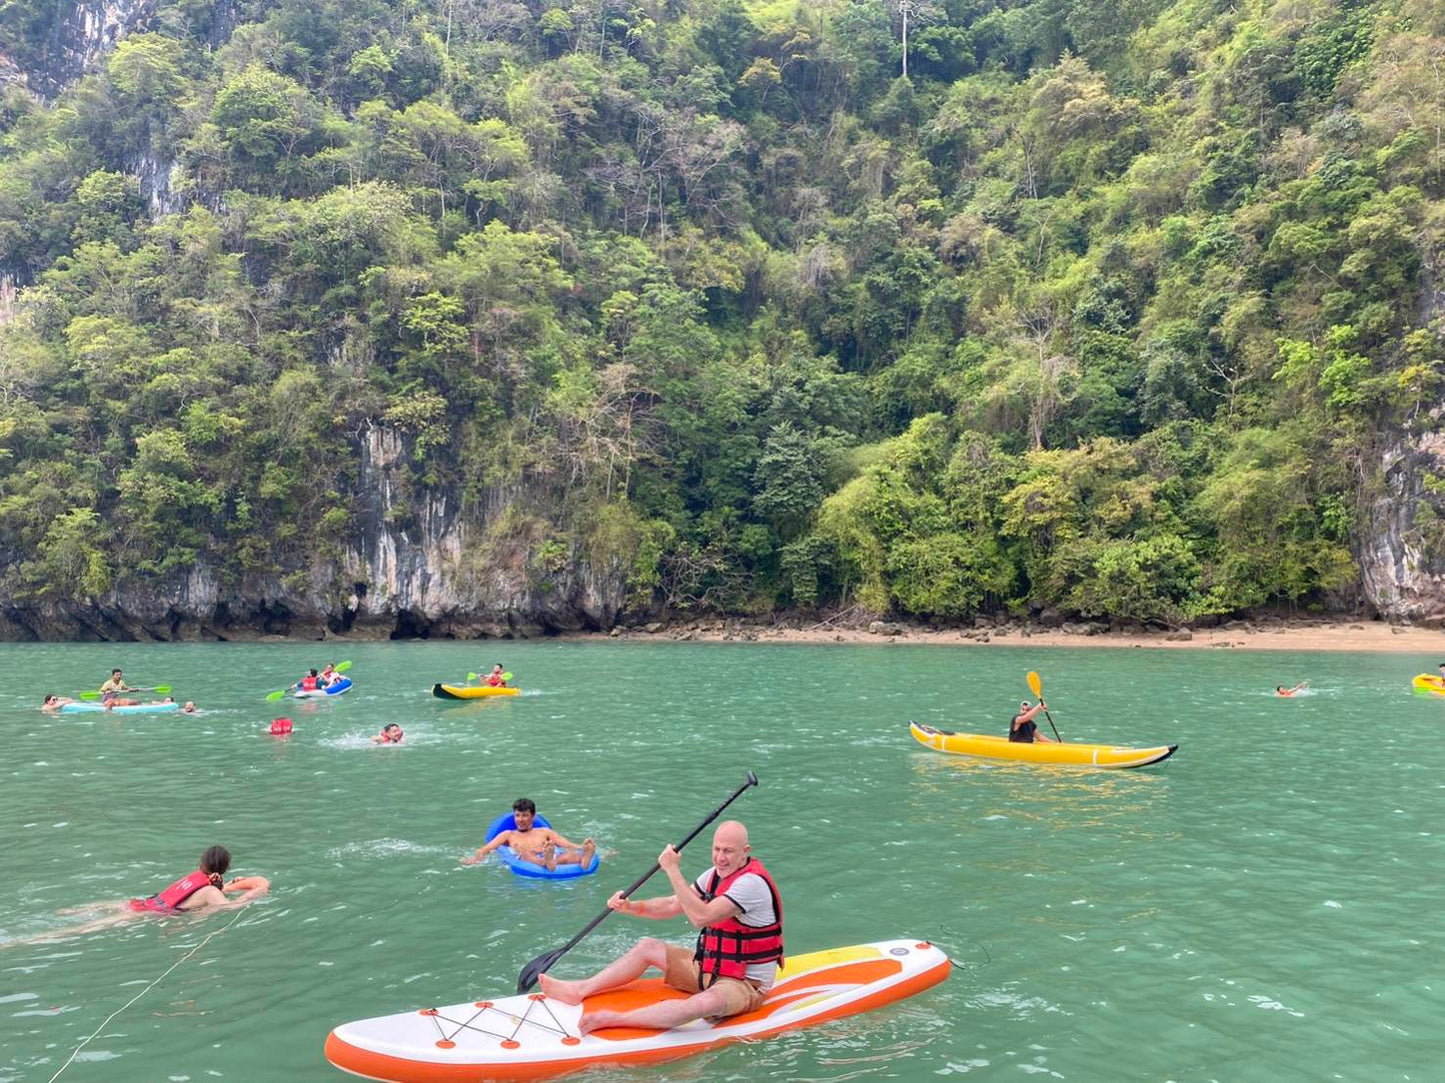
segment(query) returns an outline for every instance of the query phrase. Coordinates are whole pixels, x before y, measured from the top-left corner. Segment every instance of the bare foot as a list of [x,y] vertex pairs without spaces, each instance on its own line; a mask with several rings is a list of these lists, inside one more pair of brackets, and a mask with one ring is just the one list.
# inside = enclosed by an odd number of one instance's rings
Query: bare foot
[[544,846],[542,854],[543,862],[548,871],[555,871],[557,863],[556,846],[550,839]]
[[567,1005],[576,1005],[582,1003],[583,997],[579,988],[581,983],[558,979],[544,973],[538,979],[542,991],[550,998]]
[[618,1025],[617,1013],[611,1012],[583,1013],[579,1018],[577,1028],[580,1036],[585,1036],[597,1030]]
[[596,847],[595,842],[590,838],[586,838],[581,849],[580,865],[585,869],[590,866],[596,852]]

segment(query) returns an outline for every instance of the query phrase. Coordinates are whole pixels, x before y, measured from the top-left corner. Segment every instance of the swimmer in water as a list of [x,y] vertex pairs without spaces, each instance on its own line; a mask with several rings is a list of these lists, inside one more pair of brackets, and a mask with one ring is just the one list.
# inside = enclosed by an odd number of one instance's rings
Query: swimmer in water
[[[226,882],[223,877],[230,867],[231,855],[224,846],[214,845],[207,848],[201,856],[199,867],[155,894],[144,898],[95,903],[59,911],[63,916],[99,912],[105,915],[86,923],[50,932],[24,940],[17,940],[1,946],[49,941],[93,932],[127,923],[144,915],[171,916],[191,911],[231,909],[244,905],[267,893],[270,881],[261,876],[239,877]],[[226,896],[240,892],[239,897],[233,899]]]
[[399,724],[392,723],[386,725],[379,734],[371,737],[372,743],[385,744],[400,744],[405,734]]
[[64,705],[79,702],[75,699],[70,697],[63,697],[56,694],[47,694],[44,698],[42,705],[40,709],[48,713],[53,713],[58,711]]
[[1309,688],[1309,682],[1307,681],[1299,684],[1292,688],[1287,689],[1283,686],[1277,686],[1276,691],[1276,695],[1280,697],[1290,697],[1300,692]]

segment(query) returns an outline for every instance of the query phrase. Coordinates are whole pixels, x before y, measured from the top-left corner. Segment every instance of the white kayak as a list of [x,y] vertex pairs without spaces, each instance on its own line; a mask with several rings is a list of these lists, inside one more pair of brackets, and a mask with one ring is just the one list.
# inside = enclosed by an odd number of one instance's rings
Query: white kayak
[[108,709],[99,703],[80,702],[64,704],[58,709],[63,713],[107,713],[118,714],[171,712],[179,708],[178,703],[147,703],[130,706],[116,706]]
[[[421,1009],[342,1024],[328,1035],[324,1055],[337,1067],[363,1078],[388,1081],[483,1080],[544,1079],[599,1066],[644,1064],[675,1059],[731,1042],[757,1039],[875,1009],[923,991],[947,978],[951,964],[944,951],[914,939],[898,939],[790,957],[759,1010],[714,1022],[700,1020],[669,1030],[615,1027],[579,1037],[576,1024],[584,1007],[564,1005],[538,993]],[[587,999],[585,1007],[594,1010],[627,1010],[682,996],[656,979],[646,979]]]

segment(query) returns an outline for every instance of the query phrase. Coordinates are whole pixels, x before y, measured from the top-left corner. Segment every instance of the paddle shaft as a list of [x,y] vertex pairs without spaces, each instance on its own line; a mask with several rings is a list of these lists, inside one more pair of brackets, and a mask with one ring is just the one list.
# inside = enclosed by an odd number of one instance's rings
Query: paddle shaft
[[[1041,687],[1041,679],[1037,672],[1031,671],[1027,675],[1027,681],[1034,695],[1039,698],[1041,706],[1043,702]],[[1056,741],[1063,742],[1046,706],[1044,708],[1046,717],[1056,736]]]
[[[564,954],[573,948],[614,911],[610,906],[604,908],[592,921],[561,948],[532,962],[546,962],[532,971],[532,964],[523,970],[518,982],[518,995],[525,994],[535,983],[537,976],[545,972]],[[679,853],[747,789],[758,784],[755,773],[749,771],[746,781],[736,790],[674,848]],[[621,893],[623,898],[627,898],[645,884],[662,866],[655,861],[648,871]]]

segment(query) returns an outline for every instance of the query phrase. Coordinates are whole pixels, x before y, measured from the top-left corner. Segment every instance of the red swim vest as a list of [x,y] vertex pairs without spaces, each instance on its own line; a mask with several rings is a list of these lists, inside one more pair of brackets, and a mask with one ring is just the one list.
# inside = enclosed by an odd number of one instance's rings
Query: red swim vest
[[734,916],[714,926],[705,927],[698,937],[695,959],[699,962],[702,974],[712,976],[702,984],[707,987],[719,977],[744,980],[748,966],[783,960],[784,948],[782,933],[782,906],[776,886],[761,862],[753,858],[737,871],[720,880],[715,869],[703,897],[704,901],[710,902],[719,895],[724,895],[738,878],[749,873],[760,876],[767,886],[772,898],[775,921],[765,926],[749,926]]
[[490,686],[495,687],[499,687],[505,684],[505,682],[499,675],[491,674],[486,678],[486,683]]
[[179,908],[180,904],[200,889],[213,884],[211,875],[197,869],[181,878],[159,893],[144,899],[133,899],[128,902],[129,909],[141,911],[173,912]]
[[384,730],[382,731],[381,735],[383,739],[382,743],[400,743],[405,734],[399,728],[394,737]]
[[302,691],[312,691],[316,690],[318,686],[319,678],[308,676],[302,679],[299,683],[299,689]]
[[270,731],[270,735],[282,735],[291,734],[293,727],[292,720],[286,717],[274,718],[271,724]]

